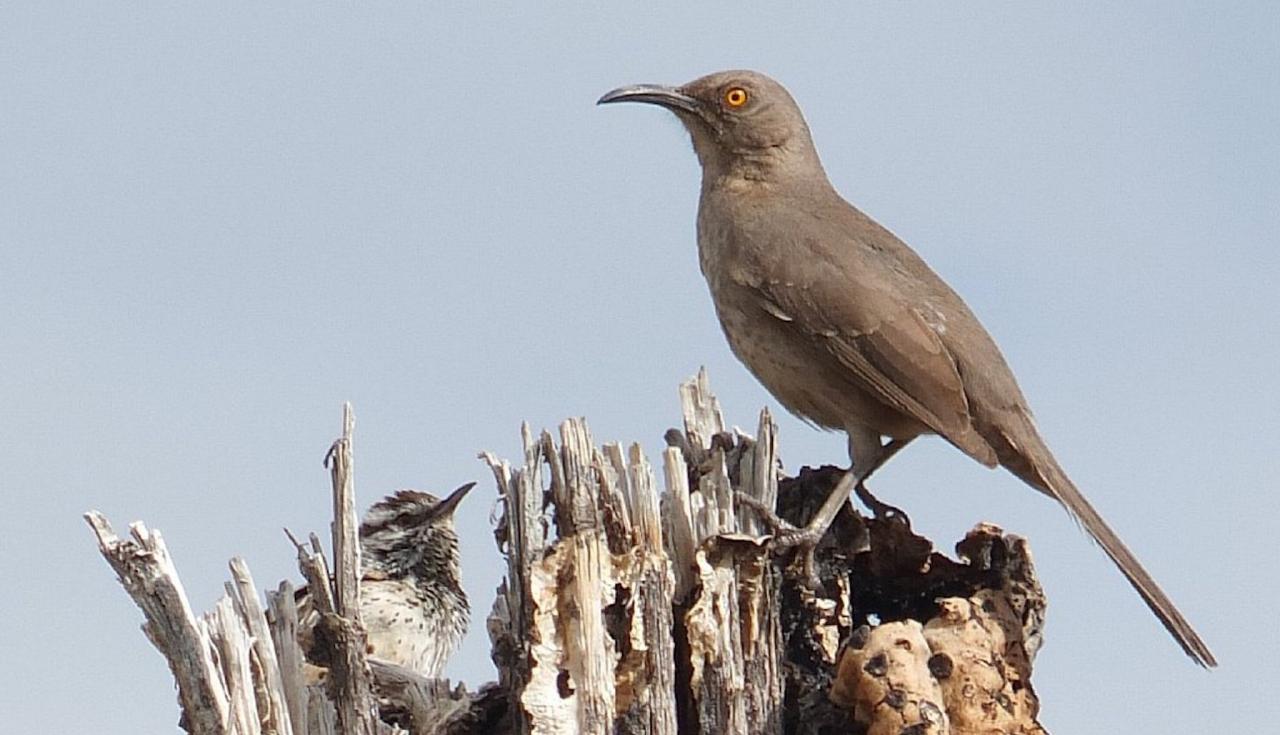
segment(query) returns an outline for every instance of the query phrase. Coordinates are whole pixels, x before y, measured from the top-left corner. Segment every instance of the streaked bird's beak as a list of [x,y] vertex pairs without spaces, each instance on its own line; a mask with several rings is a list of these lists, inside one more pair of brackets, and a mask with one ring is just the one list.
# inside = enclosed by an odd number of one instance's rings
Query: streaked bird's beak
[[456,507],[460,502],[475,485],[475,481],[462,485],[442,500],[435,510],[438,515],[451,515],[456,509]]
[[676,111],[681,111],[697,115],[702,115],[701,104],[697,99],[682,93],[676,88],[658,85],[632,85],[615,89],[605,94],[598,100],[596,104],[608,104],[618,102],[634,102],[654,104]]

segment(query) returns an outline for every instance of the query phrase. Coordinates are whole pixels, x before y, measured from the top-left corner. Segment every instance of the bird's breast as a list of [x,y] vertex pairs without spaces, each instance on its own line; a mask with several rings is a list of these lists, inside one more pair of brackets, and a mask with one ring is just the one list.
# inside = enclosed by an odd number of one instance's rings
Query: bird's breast
[[826,342],[835,335],[829,329],[788,311],[788,305],[770,300],[770,292],[801,294],[811,285],[805,282],[779,282],[807,271],[784,258],[809,258],[817,262],[827,255],[803,232],[806,221],[802,213],[752,205],[751,200],[740,197],[721,198],[714,192],[704,192],[698,218],[698,245],[701,264],[722,329],[733,353],[787,410],[820,427],[842,430],[858,424],[891,436],[916,436],[923,429],[917,422],[908,420],[870,393],[830,351]]
[[722,221],[705,221],[700,217],[698,236],[700,259],[718,319],[732,352],[787,410],[822,427],[839,429],[845,426],[838,407],[849,400],[848,395],[836,395],[841,389],[832,390],[834,385],[843,385],[843,380],[825,380],[820,368],[823,358],[782,307],[767,301],[759,288],[760,265],[751,252],[742,248],[731,224]]
[[416,585],[397,580],[365,581],[361,588],[361,610],[367,632],[369,652],[373,656],[411,669],[428,678],[440,678],[448,658],[457,648],[467,623],[466,607],[425,596]]

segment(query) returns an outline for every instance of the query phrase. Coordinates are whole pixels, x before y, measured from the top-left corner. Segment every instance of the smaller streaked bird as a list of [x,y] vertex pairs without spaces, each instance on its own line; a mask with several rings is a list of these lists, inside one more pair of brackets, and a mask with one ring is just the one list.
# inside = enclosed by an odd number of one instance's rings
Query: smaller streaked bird
[[[469,623],[470,606],[461,581],[458,539],[452,518],[457,505],[476,483],[464,484],[442,499],[429,493],[402,489],[371,506],[358,529],[362,550],[361,613],[367,634],[368,655],[412,670],[426,678],[440,678],[448,658],[456,650]],[[313,657],[313,630],[318,618],[304,589],[299,592],[300,642],[309,657]]]

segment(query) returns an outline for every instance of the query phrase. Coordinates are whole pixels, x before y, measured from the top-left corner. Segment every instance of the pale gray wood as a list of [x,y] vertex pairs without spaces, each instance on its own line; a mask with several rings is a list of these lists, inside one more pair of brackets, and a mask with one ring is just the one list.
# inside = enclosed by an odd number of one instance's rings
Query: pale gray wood
[[262,692],[258,703],[262,730],[269,735],[293,735],[294,731],[287,693],[269,626],[247,563],[241,557],[233,557],[229,563],[233,583],[230,587],[237,611],[246,625],[249,634],[254,655],[258,664],[262,686]]
[[604,461],[601,467],[601,480],[608,539],[611,553],[623,553],[635,543],[631,532],[633,527],[632,508],[635,502],[632,492],[627,464],[621,444],[615,442],[609,442],[602,446]]
[[307,591],[313,608],[319,613],[335,613],[336,605],[332,587],[332,580],[322,546],[317,535],[312,532],[309,536],[309,547],[300,542],[286,530],[286,534],[295,545],[299,570],[307,581]]
[[[735,493],[740,492],[774,504],[777,492],[776,429],[766,410],[759,421],[760,444],[742,432],[725,433],[722,416],[704,368],[696,377],[682,384],[680,392],[686,435],[669,448],[665,458],[668,493],[673,498],[667,519],[674,536],[687,535],[694,548],[692,568],[677,569],[678,590],[696,590],[683,620],[688,633],[693,706],[701,732],[777,732],[781,730],[785,679],[782,663],[782,639],[778,609],[781,578],[771,561],[763,528],[748,509],[739,509]],[[696,488],[688,488],[686,453],[695,457]],[[687,496],[688,529],[679,528]],[[687,576],[684,585],[679,582],[682,571]]]
[[673,613],[675,585],[663,535],[658,493],[653,471],[639,444],[631,444],[625,470],[631,537],[637,564],[631,594],[633,609],[631,623],[630,660],[622,661],[619,689],[631,696],[630,707],[620,706],[621,714],[632,727],[620,728],[625,731],[653,735],[675,735],[677,731],[677,714]]
[[[745,443],[751,450],[745,453],[741,461],[742,474],[745,479],[742,483],[741,491],[757,500],[766,508],[777,508],[778,481],[780,472],[780,465],[777,453],[777,428],[767,407],[761,410],[754,442]],[[745,512],[743,520],[743,531],[754,536],[764,536],[768,530],[755,513]]]
[[454,688],[445,679],[428,679],[409,669],[375,659],[370,659],[370,666],[380,696],[408,715],[411,722],[413,735],[437,735],[467,729],[472,713],[473,699],[462,686]]
[[378,723],[365,651],[366,640],[360,613],[360,548],[358,534],[358,520],[354,495],[353,450],[354,414],[348,402],[343,408],[343,434],[330,448],[328,459],[332,482],[334,517],[332,531],[335,562],[334,587],[335,615],[322,615],[319,624],[325,627],[335,648],[330,672],[339,728],[346,735],[375,735]]
[[224,679],[229,698],[229,717],[232,731],[238,735],[261,735],[262,730],[258,716],[257,683],[251,663],[250,637],[243,620],[236,612],[234,603],[229,594],[220,598],[212,609],[202,617],[202,622],[214,647],[218,653],[218,667]]
[[[617,443],[596,447],[585,421],[571,418],[560,426],[559,441],[544,431],[535,442],[526,426],[522,432],[526,449],[526,465],[517,472],[488,453],[482,455],[493,470],[507,512],[499,526],[499,540],[508,557],[507,594],[489,619],[496,628],[495,643],[519,637],[531,666],[513,690],[512,700],[527,731],[553,733],[643,733],[674,735],[677,730],[672,605],[674,582],[665,546],[653,473],[638,444],[625,454]],[[544,463],[557,538],[549,543],[545,524],[532,522],[534,512],[541,521],[542,484],[536,481]]]
[[330,448],[328,459],[333,488],[333,506],[332,543],[335,561],[335,612],[360,626],[361,620],[359,600],[361,551],[358,534],[359,520],[354,494],[353,449],[354,415],[350,402],[343,405],[343,434]]
[[523,463],[514,471],[507,462],[488,452],[481,453],[481,458],[489,465],[497,483],[500,502],[504,511],[497,534],[500,550],[506,553],[508,571],[500,589],[504,594],[490,618],[490,632],[500,673],[500,684],[510,693],[513,727],[515,735],[526,735],[531,732],[530,717],[521,700],[531,674],[533,627],[533,602],[530,588],[534,564],[543,557],[548,540],[549,523],[543,512],[542,472],[543,456],[542,441],[535,441],[528,423],[521,425]]
[[[738,557],[737,580],[745,605],[739,612],[739,624],[743,627],[744,697],[748,720],[767,732],[781,732],[783,718],[785,683],[783,640],[780,617],[782,577],[768,549],[762,546],[744,547],[749,552]],[[738,435],[735,456],[738,467],[739,484],[735,489],[760,501],[770,508],[776,507],[778,483],[776,452],[776,427],[766,407],[761,412],[755,439]],[[755,513],[745,509],[738,516],[739,530],[758,543],[766,536],[764,527]]]
[[84,516],[96,535],[101,553],[116,573],[122,585],[145,615],[147,636],[167,659],[177,684],[180,704],[185,715],[188,731],[193,735],[220,735],[231,732],[228,693],[212,657],[210,641],[192,612],[176,570],[160,532],[148,530],[141,522],[130,526],[132,539],[124,540],[117,537],[107,519],[98,511],[90,511]]
[[601,735],[612,732],[615,715],[615,685],[614,670],[618,656],[616,645],[606,630],[603,607],[614,600],[616,580],[605,535],[598,474],[602,458],[583,419],[570,419],[561,424],[559,462],[551,461],[553,480],[552,493],[559,501],[557,512],[568,521],[560,527],[568,539],[568,566],[573,573],[566,597],[577,613],[564,620],[567,625],[564,654],[577,701],[578,733]]
[[295,599],[296,592],[292,584],[285,580],[280,583],[277,590],[268,592],[267,619],[279,666],[282,687],[288,707],[291,723],[297,735],[309,735],[307,728],[307,697],[303,671],[305,656],[298,643],[298,612]]
[[708,446],[714,435],[724,432],[725,427],[719,401],[710,389],[708,374],[704,365],[694,378],[683,382],[680,386],[680,394],[685,430],[693,446],[700,449]]
[[675,602],[685,604],[697,580],[695,556],[699,540],[694,528],[694,512],[688,478],[688,470],[683,453],[677,447],[667,447],[663,453],[663,466],[666,491],[660,499],[665,545],[673,566],[673,574],[675,581]]
[[307,694],[307,712],[306,716],[309,735],[336,735],[340,732],[337,717],[337,712],[332,700],[328,697],[323,686],[319,685],[309,685],[306,690]]

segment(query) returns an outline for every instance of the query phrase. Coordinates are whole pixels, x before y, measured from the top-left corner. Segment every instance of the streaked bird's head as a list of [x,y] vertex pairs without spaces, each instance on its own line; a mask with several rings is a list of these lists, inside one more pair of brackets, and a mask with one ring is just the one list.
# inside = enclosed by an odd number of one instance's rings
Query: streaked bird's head
[[411,490],[401,490],[374,504],[366,514],[359,530],[364,575],[392,579],[413,575],[423,580],[437,579],[456,583],[460,576],[458,541],[453,518],[457,505],[475,484],[467,483],[441,499],[430,493]]

